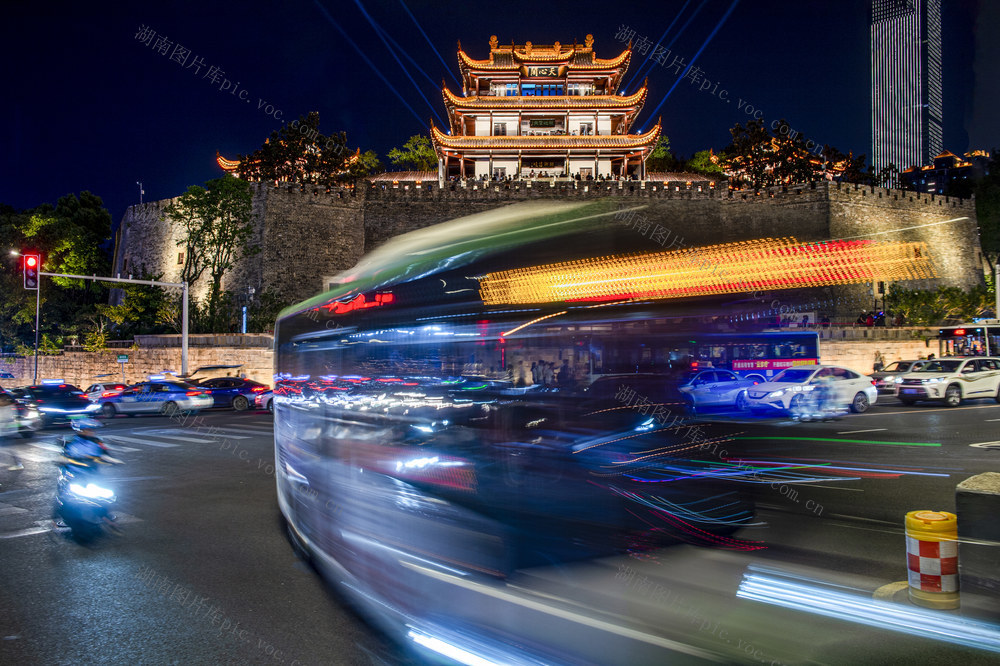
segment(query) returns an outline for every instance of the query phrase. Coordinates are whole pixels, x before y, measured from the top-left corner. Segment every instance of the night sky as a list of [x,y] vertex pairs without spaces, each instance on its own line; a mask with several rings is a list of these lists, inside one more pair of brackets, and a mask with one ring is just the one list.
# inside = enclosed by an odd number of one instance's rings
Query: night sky
[[[490,34],[502,42],[571,43],[593,33],[597,56],[611,58],[625,47],[618,37],[623,26],[654,43],[670,28],[662,43],[688,64],[701,49],[696,65],[713,87],[703,92],[686,80],[678,83],[655,116],[653,112],[678,80],[673,70],[655,63],[648,71],[651,94],[637,125],[647,128],[660,114],[675,152],[686,156],[709,147],[719,150],[728,143],[730,126],[750,119],[750,107],[768,123],[784,117],[807,138],[870,157],[869,0],[659,0],[655,2],[461,2],[301,0],[282,3],[236,2],[106,3],[8,3],[0,30],[4,93],[0,107],[0,202],[24,209],[86,189],[102,197],[116,222],[140,198],[136,181],[143,181],[146,201],[175,196],[222,173],[215,162],[216,150],[229,157],[254,150],[282,122],[319,110],[323,132],[347,131],[349,144],[384,154],[445,116],[439,88],[442,78],[457,92],[456,40],[475,58],[486,58]],[[1000,1],[944,0],[943,26],[945,147],[953,152],[1000,147]],[[170,41],[165,55],[135,37],[143,26]],[[364,14],[379,25],[417,87],[409,79]],[[625,80],[630,81],[645,57],[635,53]],[[221,70],[216,84],[208,77],[210,68]],[[729,103],[711,93],[728,89]],[[625,89],[632,92],[646,70]]]

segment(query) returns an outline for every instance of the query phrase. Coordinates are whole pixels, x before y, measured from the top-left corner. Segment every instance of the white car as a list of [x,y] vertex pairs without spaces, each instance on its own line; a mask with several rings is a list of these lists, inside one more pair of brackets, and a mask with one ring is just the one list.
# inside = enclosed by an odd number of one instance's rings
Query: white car
[[979,398],[993,398],[1000,402],[1000,358],[992,357],[955,357],[929,361],[919,369],[896,379],[896,396],[904,404],[912,404],[918,400],[939,400],[949,407],[957,407],[964,399]]
[[128,384],[119,383],[99,383],[89,386],[83,393],[93,402],[97,402],[102,397],[110,397],[119,394],[123,391],[128,388]]
[[273,411],[273,390],[265,390],[267,391],[256,393],[254,400],[254,404],[257,409],[263,409],[269,411]]
[[871,405],[876,403],[878,394],[874,380],[844,367],[828,365],[790,367],[777,375],[771,381],[759,384],[748,389],[749,407],[755,413],[776,412],[793,413],[805,408],[809,401],[809,392],[816,390],[824,382],[833,390],[833,406],[846,407],[857,413],[865,412]]
[[174,380],[156,380],[137,384],[118,393],[99,398],[96,404],[100,405],[101,414],[106,418],[113,418],[116,414],[160,413],[171,416],[180,412],[192,412],[212,407],[215,401],[207,392],[194,385]]
[[684,378],[678,388],[684,397],[689,411],[695,411],[707,407],[733,406],[741,410],[746,410],[749,405],[747,394],[747,390],[760,382],[743,378],[728,370],[712,368],[690,373]]

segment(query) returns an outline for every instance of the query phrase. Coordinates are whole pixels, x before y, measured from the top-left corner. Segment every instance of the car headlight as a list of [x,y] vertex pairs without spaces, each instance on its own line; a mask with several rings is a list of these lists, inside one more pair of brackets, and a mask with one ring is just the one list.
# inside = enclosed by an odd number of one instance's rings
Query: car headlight
[[765,399],[770,400],[779,398],[786,393],[786,389],[781,389],[772,392],[767,395]]
[[897,377],[894,379],[894,383],[898,384],[902,384],[903,382],[903,378],[901,377]]
[[929,384],[938,383],[942,381],[942,378],[933,377],[935,378],[930,378],[922,380],[922,383]]

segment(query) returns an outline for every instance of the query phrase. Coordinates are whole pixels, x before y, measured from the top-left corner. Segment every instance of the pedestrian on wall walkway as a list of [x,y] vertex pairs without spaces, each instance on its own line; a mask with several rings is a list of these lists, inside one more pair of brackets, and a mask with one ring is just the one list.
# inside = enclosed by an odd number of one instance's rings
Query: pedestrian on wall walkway
[[873,367],[873,371],[876,372],[881,371],[884,367],[884,359],[882,354],[880,350],[876,350],[874,360]]

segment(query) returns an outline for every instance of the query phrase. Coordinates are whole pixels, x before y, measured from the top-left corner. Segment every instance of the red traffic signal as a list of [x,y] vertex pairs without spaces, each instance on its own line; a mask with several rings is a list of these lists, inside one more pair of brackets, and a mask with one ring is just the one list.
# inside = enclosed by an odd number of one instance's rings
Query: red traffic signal
[[37,255],[24,255],[24,289],[38,289],[39,281],[39,271],[40,257]]

